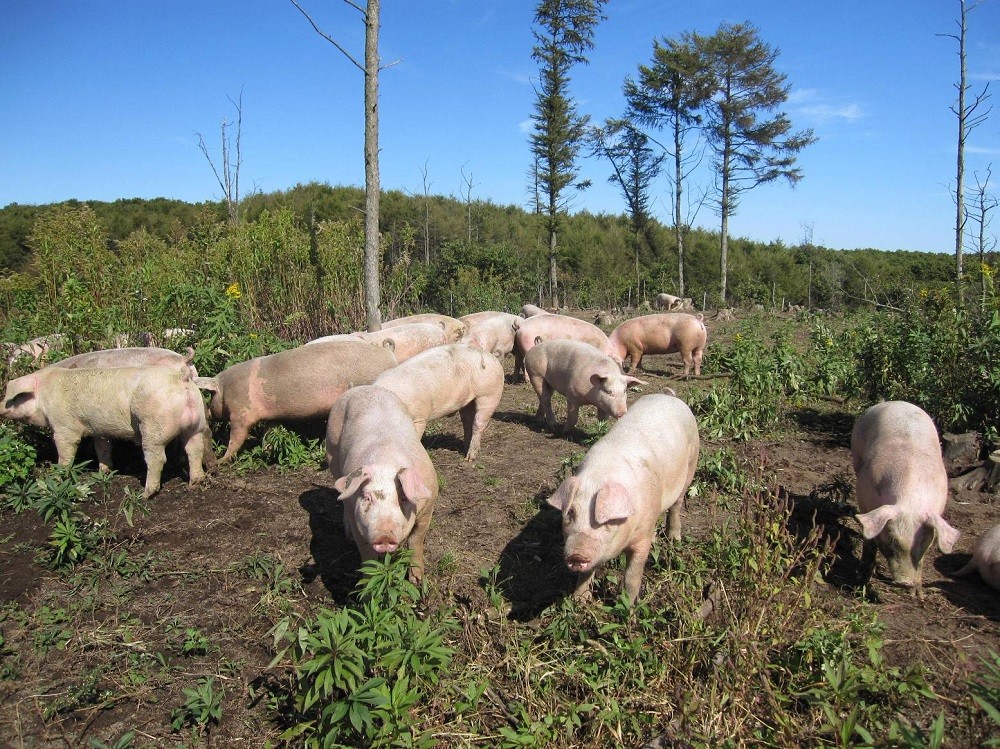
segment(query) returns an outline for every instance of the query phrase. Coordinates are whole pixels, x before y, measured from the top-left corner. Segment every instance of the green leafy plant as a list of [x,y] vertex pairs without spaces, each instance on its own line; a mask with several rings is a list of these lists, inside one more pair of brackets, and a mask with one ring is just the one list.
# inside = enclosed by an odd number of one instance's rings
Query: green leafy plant
[[292,726],[281,735],[282,740],[299,740],[309,747],[361,742],[368,746],[434,746],[431,735],[414,731],[410,710],[420,699],[425,687],[438,682],[440,672],[449,665],[454,651],[444,644],[445,633],[456,626],[445,614],[421,620],[415,612],[421,593],[408,579],[409,551],[383,559],[365,562],[357,589],[358,607],[321,612],[316,619],[302,623],[293,634],[290,621],[285,619],[274,629],[275,644],[288,643],[275,658],[276,663],[289,654],[295,669],[294,690],[290,696],[295,708]]
[[204,733],[210,725],[219,723],[222,717],[222,701],[224,697],[223,689],[216,690],[214,678],[204,677],[198,680],[196,687],[183,689],[185,700],[182,706],[173,709],[171,713],[171,725],[174,731],[179,731],[185,726],[190,725],[197,729],[200,733]]
[[3,422],[0,426],[0,490],[15,482],[22,481],[28,478],[36,463],[37,455],[35,448],[22,439],[15,427]]
[[[982,672],[969,683],[969,689],[973,699],[993,724],[995,730],[1000,730],[1000,655],[991,650],[988,656],[981,658]],[[994,747],[1000,746],[1000,738],[991,738],[982,745]]]

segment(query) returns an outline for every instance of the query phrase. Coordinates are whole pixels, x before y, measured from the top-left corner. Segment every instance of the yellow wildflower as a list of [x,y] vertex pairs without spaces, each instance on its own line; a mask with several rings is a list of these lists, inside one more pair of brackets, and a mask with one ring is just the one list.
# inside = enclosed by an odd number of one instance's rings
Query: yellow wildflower
[[233,282],[227,287],[226,292],[226,296],[232,299],[239,299],[242,295],[239,283],[237,282]]

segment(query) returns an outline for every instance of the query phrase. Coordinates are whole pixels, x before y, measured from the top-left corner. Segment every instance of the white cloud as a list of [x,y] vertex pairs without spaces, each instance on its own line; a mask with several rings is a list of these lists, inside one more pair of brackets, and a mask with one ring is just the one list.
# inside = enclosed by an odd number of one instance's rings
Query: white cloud
[[849,122],[853,122],[864,117],[864,113],[859,105],[853,103],[838,105],[821,103],[798,107],[798,112],[808,118],[823,123],[839,120],[845,120]]
[[967,145],[965,149],[967,153],[971,154],[993,156],[1000,155],[1000,149],[996,148],[983,147]]
[[521,133],[528,133],[532,131],[534,124],[533,119],[527,119],[519,122],[518,128]]

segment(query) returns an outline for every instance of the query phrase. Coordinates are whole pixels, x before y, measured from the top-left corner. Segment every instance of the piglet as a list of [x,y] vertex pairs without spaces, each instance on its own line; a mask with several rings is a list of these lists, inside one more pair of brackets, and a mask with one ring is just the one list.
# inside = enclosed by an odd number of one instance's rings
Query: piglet
[[696,376],[700,375],[702,358],[707,341],[707,332],[702,316],[683,313],[659,313],[632,318],[620,324],[610,335],[610,341],[621,361],[630,359],[632,368],[639,371],[644,354],[659,354],[680,353],[684,364],[683,375],[687,376],[693,367]]
[[700,446],[697,424],[691,411],[683,401],[671,395],[652,394],[640,398],[589,451],[572,476],[564,480],[547,502],[562,512],[565,562],[571,571],[579,573],[575,596],[582,599],[590,598],[593,576],[598,568],[624,551],[628,559],[623,588],[633,604],[639,594],[643,570],[653,542],[659,517],[667,512],[667,538],[678,541],[681,531],[680,514],[684,497],[695,473]]
[[154,366],[99,369],[72,369],[49,367],[8,382],[0,417],[52,429],[60,465],[73,463],[80,440],[93,435],[101,470],[106,471],[110,466],[111,439],[130,439],[142,447],[147,467],[144,496],[149,497],[159,491],[162,471],[166,460],[165,447],[172,439],[180,438],[189,460],[190,484],[196,484],[204,478],[202,435],[206,429],[204,405],[191,372]]
[[939,549],[946,553],[951,551],[960,534],[942,518],[948,496],[948,478],[941,451],[937,430],[930,416],[916,405],[902,401],[888,401],[872,406],[856,419],[851,438],[852,460],[857,479],[857,502],[861,513],[857,517],[864,539],[862,556],[861,579],[867,583],[874,569],[876,549],[881,550],[888,564],[890,574],[895,582],[911,588],[922,598],[921,562],[936,535]]
[[371,383],[379,374],[396,365],[396,359],[389,349],[362,341],[335,341],[302,346],[236,364],[224,370],[214,378],[200,377],[196,380],[198,387],[212,392],[210,411],[213,419],[229,419],[230,436],[227,449],[220,462],[231,461],[247,439],[250,431],[258,422],[268,420],[285,420],[300,421],[326,418],[337,399],[353,385]]
[[395,393],[403,403],[413,420],[418,437],[422,436],[429,420],[459,412],[464,430],[466,461],[474,460],[479,451],[483,434],[503,395],[504,369],[497,358],[469,345],[460,343],[432,348],[379,375],[373,384]]
[[645,382],[634,377],[625,375],[612,359],[586,343],[570,340],[554,340],[539,343],[529,350],[523,361],[527,377],[538,397],[539,403],[536,418],[543,418],[549,429],[555,431],[555,419],[551,403],[553,391],[563,394],[567,400],[567,419],[563,430],[569,432],[576,425],[580,406],[586,404],[596,406],[600,419],[620,418],[627,412],[627,389]]
[[369,560],[394,551],[407,542],[413,553],[409,577],[418,584],[422,578],[424,565],[424,542],[430,523],[439,489],[435,469],[417,434],[410,415],[403,403],[394,393],[373,385],[363,385],[351,389],[341,397],[331,409],[327,425],[327,457],[335,488],[344,504],[345,530],[358,547],[362,560]]
[[966,565],[954,573],[957,576],[965,576],[977,571],[987,584],[995,589],[1000,590],[1000,523],[990,528],[981,535],[974,546],[971,559]]

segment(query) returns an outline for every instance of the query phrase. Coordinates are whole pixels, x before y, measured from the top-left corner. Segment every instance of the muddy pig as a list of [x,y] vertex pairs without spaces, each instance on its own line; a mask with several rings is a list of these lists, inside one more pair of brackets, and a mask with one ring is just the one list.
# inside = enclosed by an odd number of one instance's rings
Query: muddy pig
[[966,576],[978,571],[984,582],[995,589],[1000,590],[1000,523],[985,531],[978,539],[973,549],[972,556],[967,564],[953,574],[957,576]]
[[396,365],[396,359],[389,349],[362,341],[336,341],[303,346],[239,363],[224,370],[215,378],[200,377],[196,380],[198,387],[213,392],[210,408],[213,419],[228,419],[230,426],[229,444],[220,462],[231,461],[245,441],[251,429],[262,420],[306,420],[326,418],[332,406],[343,393],[354,385],[371,383],[378,375]]
[[523,358],[539,341],[558,340],[575,340],[584,342],[594,347],[599,351],[608,355],[620,366],[621,359],[605,333],[595,325],[586,321],[564,315],[548,313],[527,318],[520,326],[516,333],[513,352],[515,358],[514,381],[523,381]]
[[857,502],[861,513],[857,516],[864,540],[862,556],[861,579],[867,583],[875,567],[876,547],[885,557],[893,580],[914,590],[922,598],[921,564],[924,555],[936,536],[940,550],[946,553],[951,551],[960,534],[941,517],[948,499],[948,480],[936,428],[930,416],[917,406],[903,401],[888,401],[872,406],[856,419],[851,438],[852,460],[857,479]]
[[459,411],[464,431],[465,460],[470,461],[477,457],[483,434],[503,395],[504,369],[496,357],[463,343],[459,343],[430,349],[379,375],[373,384],[391,391],[400,398],[414,422],[418,438],[423,435],[427,422]]
[[460,320],[450,316],[437,313],[422,313],[394,319],[382,323],[382,331],[405,325],[420,323],[427,323],[441,326],[445,331],[449,343],[457,342],[466,331],[467,327],[465,323]]
[[687,405],[675,396],[653,393],[639,399],[589,451],[572,476],[564,480],[547,502],[562,512],[565,562],[570,570],[579,573],[575,597],[590,598],[593,576],[598,568],[624,551],[627,558],[624,587],[630,601],[634,602],[638,596],[644,567],[653,542],[659,517],[666,511],[668,539],[679,540],[681,531],[680,514],[684,497],[693,478],[698,459],[700,444],[696,420]]
[[514,337],[524,319],[517,316],[505,313],[496,313],[498,315],[478,322],[470,326],[463,338],[463,342],[501,358],[512,352],[514,344]]
[[393,351],[397,361],[401,363],[422,352],[436,346],[446,345],[457,341],[457,337],[452,335],[440,324],[424,322],[418,322],[388,328],[375,332],[362,332],[358,334],[363,340],[374,344],[387,346]]
[[684,363],[683,375],[687,377],[693,365],[695,376],[700,375],[702,358],[707,339],[707,331],[701,315],[696,316],[684,313],[660,313],[641,316],[623,322],[610,334],[610,341],[621,360],[630,359],[632,368],[639,371],[644,354],[666,354],[680,352]]
[[363,385],[351,389],[340,398],[330,412],[327,429],[327,455],[334,486],[344,504],[345,530],[358,547],[362,560],[369,560],[395,551],[406,541],[412,552],[410,576],[415,583],[421,582],[424,566],[424,541],[430,524],[439,487],[435,469],[418,436],[412,420],[402,401],[392,392],[373,385]]
[[586,404],[596,406],[600,419],[621,418],[627,411],[627,388],[647,384],[637,378],[625,375],[612,359],[586,343],[569,340],[555,340],[538,343],[525,355],[524,364],[527,377],[538,397],[539,403],[536,418],[543,418],[549,429],[555,431],[555,418],[551,403],[553,391],[561,393],[567,400],[567,419],[563,429],[567,433],[576,425],[580,406]]
[[166,460],[165,446],[176,437],[181,440],[188,458],[191,485],[205,478],[202,466],[204,444],[202,435],[206,428],[204,405],[191,373],[163,367],[131,367],[100,369],[71,369],[48,367],[8,383],[0,417],[51,429],[61,466],[73,463],[80,440],[93,435],[101,470],[110,470],[111,439],[130,439],[141,445],[147,468],[144,496],[150,497],[159,490],[162,470]]
[[[83,369],[144,366],[162,366],[183,372],[190,371],[193,377],[197,377],[197,371],[193,363],[194,349],[188,346],[186,356],[166,348],[144,347],[113,348],[73,355],[50,366],[72,369]],[[203,454],[203,463],[206,471],[213,474],[216,469],[216,459],[212,433],[206,419],[206,427],[203,436],[204,445]],[[107,465],[111,467],[112,448],[108,444]]]

